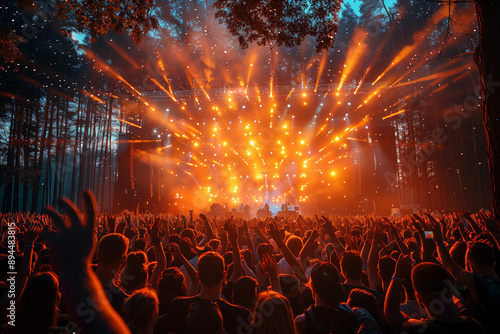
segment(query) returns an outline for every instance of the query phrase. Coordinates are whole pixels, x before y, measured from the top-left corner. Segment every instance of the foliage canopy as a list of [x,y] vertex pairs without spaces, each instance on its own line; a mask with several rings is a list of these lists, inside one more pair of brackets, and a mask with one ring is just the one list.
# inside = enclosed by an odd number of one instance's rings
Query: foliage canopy
[[316,37],[316,50],[328,49],[332,47],[338,28],[338,15],[343,0],[316,0],[312,1],[304,0],[217,0],[214,4],[215,10],[215,17],[222,23],[226,25],[231,33],[237,37],[242,48],[247,48],[252,41],[262,45],[268,44],[272,47],[284,45],[288,47],[298,45],[309,35]]

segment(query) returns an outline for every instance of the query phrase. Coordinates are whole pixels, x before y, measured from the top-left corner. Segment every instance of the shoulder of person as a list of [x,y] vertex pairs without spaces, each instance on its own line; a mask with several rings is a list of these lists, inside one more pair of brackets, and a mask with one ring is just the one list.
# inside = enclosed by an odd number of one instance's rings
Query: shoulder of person
[[179,296],[181,297],[176,297],[171,303],[169,309],[174,311],[179,308],[186,307],[187,307],[191,304],[199,300],[200,298],[196,296]]
[[294,322],[298,332],[300,333],[304,333],[305,332],[306,324],[306,317],[304,313],[302,314],[301,314],[296,317]]
[[218,301],[219,306],[225,307],[226,308],[231,309],[236,312],[237,312],[246,313],[244,314],[250,313],[249,310],[244,307],[230,303],[227,301],[222,299]]
[[427,319],[421,319],[419,320],[411,318],[405,318],[401,324],[400,329],[402,331],[404,331],[410,333],[421,333],[425,332],[425,329],[429,327],[430,321]]

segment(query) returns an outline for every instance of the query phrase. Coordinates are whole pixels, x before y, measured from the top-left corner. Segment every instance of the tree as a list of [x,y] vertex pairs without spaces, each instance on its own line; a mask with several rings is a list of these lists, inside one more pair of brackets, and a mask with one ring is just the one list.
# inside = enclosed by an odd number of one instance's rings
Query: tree
[[238,36],[238,41],[243,48],[247,48],[250,43],[255,41],[260,45],[270,45],[271,47],[284,45],[288,47],[300,44],[307,35],[316,37],[317,51],[331,48],[338,28],[338,15],[342,1],[338,0],[319,0],[315,1],[295,0],[284,1],[280,0],[243,1],[227,0],[218,0],[213,4],[216,9],[215,16],[221,23],[226,24],[229,30],[233,35]]
[[485,130],[490,180],[490,191],[492,211],[497,218],[500,217],[500,114],[499,110],[500,106],[500,94],[497,90],[500,85],[500,65],[497,58],[500,51],[500,22],[498,19],[500,16],[500,2],[489,0],[475,0],[476,11],[479,27],[479,42],[476,49],[475,56],[475,60],[480,72],[481,78],[481,91],[482,95],[481,104],[483,119]]

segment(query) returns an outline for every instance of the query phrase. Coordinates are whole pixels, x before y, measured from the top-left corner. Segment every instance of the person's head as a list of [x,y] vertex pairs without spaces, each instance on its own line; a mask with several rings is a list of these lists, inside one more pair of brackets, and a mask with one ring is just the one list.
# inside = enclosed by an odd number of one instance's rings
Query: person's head
[[287,274],[281,274],[279,275],[281,290],[282,288],[282,293],[288,300],[292,309],[294,316],[298,316],[300,314],[304,312],[304,308],[300,286],[300,282],[295,276]]
[[405,242],[405,244],[408,248],[411,254],[411,252],[412,252],[416,254],[420,254],[420,250],[421,250],[419,245],[418,244],[415,239],[406,239]]
[[177,297],[182,296],[186,296],[187,292],[187,286],[185,277],[183,273],[176,267],[171,267],[164,270],[158,284],[158,297],[160,305],[160,313],[162,314],[166,313],[171,302]]
[[351,308],[357,307],[366,309],[374,318],[377,322],[381,322],[383,318],[382,311],[378,299],[371,293],[365,290],[361,289],[353,289],[350,293],[347,303]]
[[97,251],[97,260],[98,266],[109,266],[114,268],[118,268],[125,260],[129,242],[128,239],[121,234],[117,233],[113,233],[105,235],[101,238],[98,244]]
[[339,274],[336,268],[331,263],[319,262],[312,266],[310,280],[309,284],[317,305],[319,299],[325,303],[334,306],[345,300],[344,292],[340,280]]
[[246,250],[242,250],[241,254],[241,258],[245,260],[245,261],[248,266],[252,266],[253,264],[253,252],[248,249],[244,249]]
[[180,239],[181,239],[179,235],[177,234],[171,234],[169,238],[169,243],[174,243],[179,244]]
[[217,239],[212,239],[211,241],[210,239],[209,246],[215,251],[217,251],[221,243],[221,241]]
[[467,248],[466,257],[466,264],[468,269],[475,273],[481,275],[487,271],[494,269],[495,263],[493,251],[493,247],[490,245],[489,241],[483,240],[478,240],[469,243]]
[[234,304],[244,307],[251,311],[253,310],[253,304],[256,298],[256,289],[258,285],[257,281],[253,278],[249,276],[241,276],[234,284],[233,289],[232,300]]
[[458,241],[462,239],[461,233],[459,228],[456,228],[451,231],[452,240],[453,238],[456,241]]
[[140,227],[138,233],[139,231],[139,238],[145,238],[145,237],[147,233],[148,232],[146,227]]
[[16,323],[16,330],[20,333],[26,334],[45,333],[52,327],[56,326],[57,318],[59,311],[58,307],[61,296],[59,292],[59,284],[57,276],[51,272],[45,272],[43,273],[37,273],[30,277],[17,305],[16,313],[18,316]]
[[148,275],[147,258],[145,253],[141,251],[129,253],[126,259],[125,265],[121,274],[120,278],[123,289],[129,294],[133,293],[135,291],[146,287],[146,284],[148,279]]
[[294,255],[296,257],[298,257],[303,245],[302,240],[298,237],[294,235],[291,235],[286,242],[286,244],[287,246]]
[[229,251],[222,255],[224,262],[226,266],[230,266],[233,262],[233,255],[232,251]]
[[186,322],[186,334],[220,334],[224,333],[223,318],[217,303],[216,301],[203,300],[193,303],[190,307]]
[[378,272],[381,279],[386,282],[390,280],[394,272],[396,262],[393,258],[386,255],[380,258],[378,262]]
[[187,237],[186,237],[179,239],[178,244],[181,252],[186,258],[186,259],[190,260],[196,256],[198,255],[196,250],[195,247],[196,244],[192,242],[192,240]]
[[136,250],[141,251],[145,251],[146,243],[146,241],[142,238],[137,238],[134,243],[134,246]]
[[257,247],[256,252],[257,250],[257,255],[259,260],[262,259],[262,255],[270,252],[268,251],[273,248],[272,247],[272,246],[266,243],[260,243]]
[[362,260],[358,253],[351,251],[347,251],[342,254],[341,263],[341,269],[342,273],[346,280],[348,279],[355,280],[359,280],[361,275],[362,267]]
[[132,333],[147,333],[153,329],[158,319],[158,298],[154,290],[145,288],[134,292],[131,296],[126,299],[124,303],[124,317]]
[[202,287],[211,288],[215,287],[221,284],[225,277],[225,267],[224,260],[220,254],[210,251],[212,252],[207,252],[201,255],[198,260],[198,273],[199,277]]
[[272,291],[267,291],[259,294],[256,303],[252,325],[253,333],[259,334],[272,333],[295,333],[295,326],[294,319],[288,299],[279,293]]
[[133,227],[126,227],[124,230],[123,235],[129,239],[130,241],[134,236],[134,235],[138,233],[136,229]]
[[194,230],[190,228],[185,228],[187,229],[182,230],[180,234],[180,236],[182,239],[187,238],[189,238],[193,244],[196,244],[195,237],[195,232]]
[[453,303],[450,278],[447,270],[443,267],[441,265],[429,262],[421,262],[412,269],[411,278],[416,299],[421,307],[425,309],[431,317],[434,314],[432,305],[437,301],[441,301],[441,305]]

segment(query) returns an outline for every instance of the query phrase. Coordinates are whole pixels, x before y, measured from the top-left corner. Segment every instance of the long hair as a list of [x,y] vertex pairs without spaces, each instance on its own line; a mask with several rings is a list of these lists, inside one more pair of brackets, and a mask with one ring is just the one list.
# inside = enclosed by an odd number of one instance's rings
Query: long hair
[[124,304],[124,317],[132,333],[139,333],[144,331],[148,324],[152,321],[156,322],[158,318],[158,298],[155,290],[145,288],[137,291],[126,300]]
[[16,324],[14,332],[25,334],[45,333],[57,325],[57,319],[59,312],[58,306],[60,299],[58,277],[52,272],[35,273],[28,281],[17,306],[16,314],[17,314]]
[[148,278],[147,257],[145,253],[141,251],[137,251],[129,253],[126,260],[125,265],[120,277],[121,284],[125,291],[130,294],[137,290],[147,287],[146,286]]
[[164,270],[161,278],[158,284],[158,297],[160,304],[160,314],[162,315],[166,313],[172,301],[177,297],[182,296],[186,296],[187,292],[187,286],[185,278],[183,273],[176,267],[171,267]]
[[295,333],[295,324],[290,304],[287,298],[277,292],[271,291],[263,292],[258,296],[255,308],[252,324],[253,333],[259,334],[280,333]]

